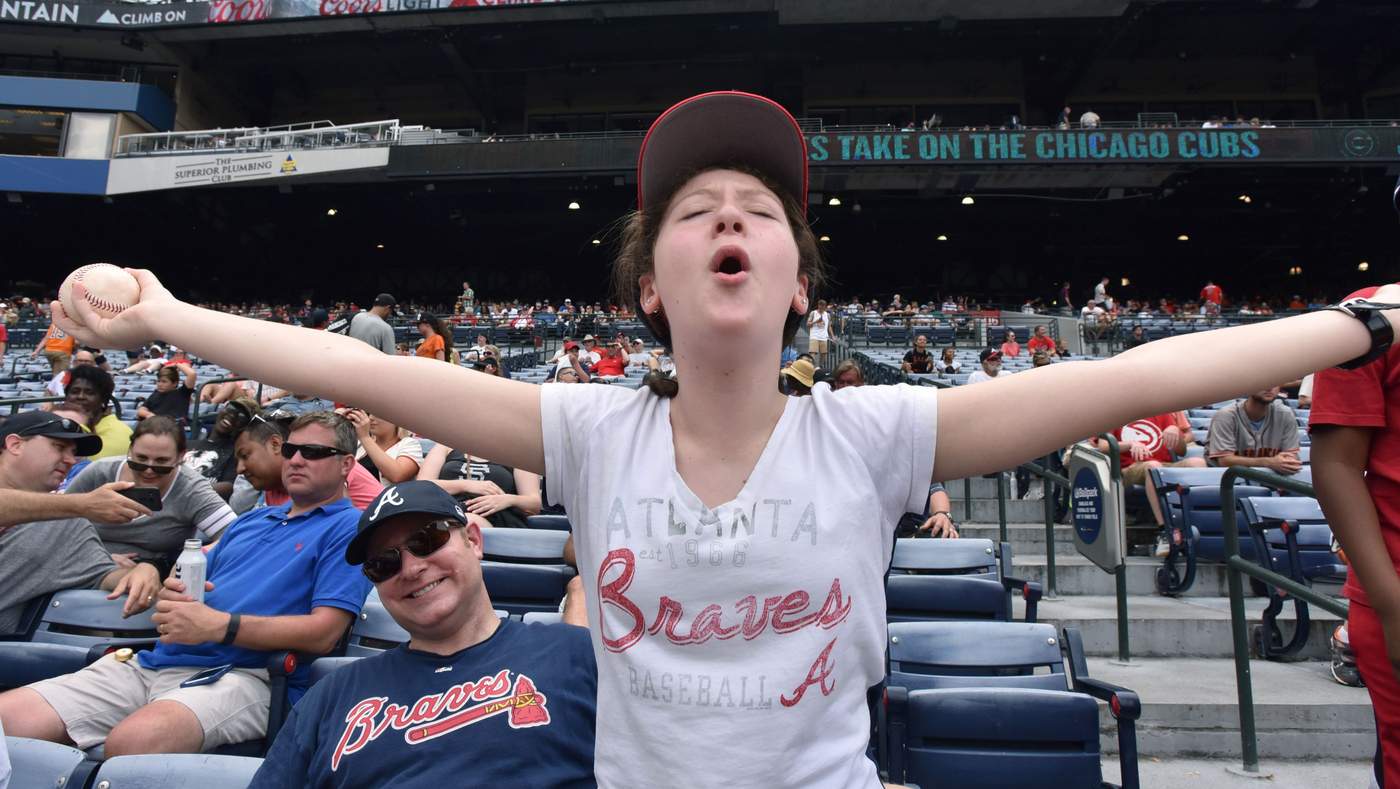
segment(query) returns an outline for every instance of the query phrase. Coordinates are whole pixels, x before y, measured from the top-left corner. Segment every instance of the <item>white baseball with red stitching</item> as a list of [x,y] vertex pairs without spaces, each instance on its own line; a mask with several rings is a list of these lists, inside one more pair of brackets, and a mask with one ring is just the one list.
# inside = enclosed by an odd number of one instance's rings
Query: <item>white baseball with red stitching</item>
[[114,317],[138,302],[140,288],[135,278],[120,267],[106,263],[97,263],[83,266],[72,272],[60,286],[59,299],[69,317],[77,323],[80,319],[75,306],[73,284],[82,283],[86,291],[86,302],[101,317]]

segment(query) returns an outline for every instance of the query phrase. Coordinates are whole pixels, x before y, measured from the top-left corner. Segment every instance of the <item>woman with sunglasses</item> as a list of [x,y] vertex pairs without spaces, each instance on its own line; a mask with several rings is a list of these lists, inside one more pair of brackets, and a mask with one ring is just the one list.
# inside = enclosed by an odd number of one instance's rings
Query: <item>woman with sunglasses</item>
[[165,577],[186,540],[198,535],[207,543],[213,543],[237,516],[205,478],[180,465],[185,449],[185,435],[176,423],[167,417],[152,416],[139,423],[133,434],[128,456],[124,458],[106,458],[94,461],[68,487],[67,493],[85,493],[112,482],[129,481],[140,487],[154,488],[161,500],[161,507],[150,515],[122,524],[96,524],[101,539],[120,566],[140,561],[154,564]]
[[[1309,371],[1373,357],[1388,347],[1400,308],[1360,306],[1163,339],[1104,361],[1051,365],[973,387],[864,386],[835,392],[819,384],[807,398],[783,397],[772,375],[826,276],[818,244],[806,219],[808,148],[794,118],[775,102],[749,94],[722,91],[687,99],[660,116],[644,141],[638,163],[638,212],[626,219],[614,272],[622,303],[635,305],[650,330],[673,353],[677,374],[667,393],[602,386],[530,386],[423,360],[386,357],[351,339],[223,315],[179,302],[148,271],[132,270],[141,288],[140,302],[111,319],[99,316],[79,297],[72,319],[54,302],[55,321],[90,345],[127,346],[160,335],[227,367],[353,403],[440,441],[546,476],[549,500],[567,508],[587,594],[599,678],[595,775],[603,787],[670,785],[875,788],[866,692],[885,677],[884,577],[900,515],[924,509],[930,483],[997,472],[1145,414],[1178,410],[1298,378]],[[1400,286],[1385,286],[1374,299],[1400,303]],[[1053,421],[1027,403],[1057,402]],[[1194,374],[1162,378],[1159,371],[1187,366]],[[813,142],[813,157],[830,152]]]

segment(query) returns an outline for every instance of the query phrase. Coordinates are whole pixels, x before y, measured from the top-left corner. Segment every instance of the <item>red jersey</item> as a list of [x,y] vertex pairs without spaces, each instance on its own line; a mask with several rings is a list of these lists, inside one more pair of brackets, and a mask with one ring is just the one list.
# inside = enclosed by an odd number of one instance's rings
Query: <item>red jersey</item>
[[[1384,541],[1393,563],[1400,573],[1400,345],[1394,345],[1384,356],[1356,370],[1330,369],[1315,374],[1310,425],[1334,425],[1375,429],[1367,461],[1366,484],[1376,508]],[[1343,592],[1347,598],[1370,605],[1353,573],[1349,573]],[[1370,287],[1352,293],[1346,298],[1371,297],[1378,288]]]
[[1039,350],[1043,350],[1049,353],[1053,353],[1055,349],[1056,345],[1055,341],[1048,336],[1044,337],[1035,336],[1033,335],[1027,343],[1027,347],[1032,355]]
[[1218,306],[1222,304],[1223,298],[1223,291],[1218,285],[1210,284],[1202,288],[1200,294],[1200,298],[1204,301],[1210,302]]
[[625,369],[624,358],[620,355],[616,355],[609,354],[601,357],[598,362],[593,365],[593,373],[597,375],[612,376],[621,376],[625,374]]
[[[1172,462],[1173,458],[1163,439],[1163,433],[1167,428],[1178,425],[1178,411],[1146,418],[1135,420],[1127,425],[1113,431],[1113,436],[1121,443],[1131,442],[1144,444],[1151,453],[1150,460],[1166,463]],[[1130,451],[1120,452],[1120,463],[1122,468],[1126,468],[1135,462]]]

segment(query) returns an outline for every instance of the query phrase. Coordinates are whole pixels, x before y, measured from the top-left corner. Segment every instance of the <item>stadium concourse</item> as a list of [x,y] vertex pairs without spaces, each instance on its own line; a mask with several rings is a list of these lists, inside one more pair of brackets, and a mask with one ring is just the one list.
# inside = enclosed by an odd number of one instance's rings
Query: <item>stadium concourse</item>
[[[1047,532],[1046,504],[1064,499],[1058,487],[1007,475],[945,482],[958,541],[901,540],[895,552],[890,603],[890,622],[993,618],[1039,622],[1052,643],[1065,638],[1065,656],[1075,668],[1069,680],[1086,677],[1131,691],[1141,703],[1139,714],[1116,719],[1113,698],[1100,699],[1088,746],[1101,753],[1104,781],[1121,782],[1128,758],[1144,786],[1244,786],[1255,780],[1235,773],[1241,749],[1225,570],[1201,556],[1191,587],[1164,595],[1159,579],[1164,560],[1150,554],[1156,528],[1144,507],[1129,531],[1141,545],[1125,561],[1130,661],[1121,660],[1114,578],[1077,553],[1063,512]],[[833,381],[838,364],[849,358],[869,385],[967,386],[969,374],[1008,354],[996,375],[1013,375],[1042,363],[1056,364],[1101,357],[1067,349],[1090,346],[1079,318],[1030,311],[952,310],[850,300],[833,324],[827,354],[816,354],[815,379]],[[1253,660],[1254,707],[1260,756],[1274,786],[1317,786],[1320,780],[1365,785],[1375,738],[1366,691],[1333,680],[1329,643],[1337,618],[1314,607],[1299,649],[1282,660]],[[636,387],[668,362],[643,324],[615,309],[540,304],[462,309],[461,299],[441,307],[455,323],[449,347],[462,365],[479,369],[488,348],[508,377],[541,384],[572,368],[566,348],[620,335],[640,342],[622,375],[597,384]],[[26,604],[33,617],[1,652],[0,685],[14,685],[80,665],[108,644],[143,644],[150,617],[104,626],[101,612],[88,612],[89,621],[47,623],[46,609],[86,593],[61,591]],[[19,415],[55,402],[51,367],[44,357],[45,308],[21,301],[13,316],[0,384],[0,407]],[[121,372],[133,364],[154,360],[151,370],[185,355],[175,348],[133,352],[102,348],[96,358],[112,371],[111,409],[130,428],[157,379],[149,372]],[[1158,337],[1262,319],[1232,310],[1206,316],[1198,309],[1194,316],[1122,312],[1111,335],[1099,336],[1097,349],[1110,355],[1132,341],[1132,327],[1144,324]],[[539,544],[487,548],[488,559],[537,571],[542,564],[569,572],[549,516],[525,518]],[[404,638],[371,593],[362,621],[351,629],[345,660],[376,653]],[[500,615],[532,621],[558,605],[562,587],[545,585],[528,600],[505,601],[508,579],[486,578]],[[261,305],[236,309],[268,319],[314,324],[326,320],[325,310],[309,305]],[[1038,325],[1049,327],[1060,353],[1017,352],[1004,346],[1008,327],[1028,341]],[[99,749],[44,765],[80,779],[102,778]],[[196,394],[188,412],[192,439],[209,434],[221,407]],[[424,339],[425,328],[402,316],[391,318],[401,352],[413,353]],[[223,368],[190,359],[201,395],[236,377]],[[249,777],[237,756],[187,765],[238,782]],[[941,372],[905,372],[919,337],[930,338],[931,357],[940,357]],[[1209,418],[1220,402],[1190,412],[1199,443],[1184,449],[1185,456],[1203,455]],[[990,571],[996,599],[1015,582],[1022,590],[984,609],[969,601]],[[803,330],[778,381],[790,382],[811,337]],[[242,385],[261,399],[268,418],[305,395],[277,401],[250,382]],[[907,597],[928,570],[955,584]],[[1250,626],[1257,629],[1269,600],[1252,596],[1246,604]],[[415,464],[431,453],[432,441],[415,439]],[[12,759],[39,758],[11,737]],[[587,376],[598,364],[583,351],[577,364]],[[1337,595],[1336,578],[1317,578],[1317,588]],[[1308,411],[1291,398],[1285,401],[1303,425]],[[993,557],[989,565],[968,557],[958,546]],[[1287,612],[1277,620],[1289,636],[1295,620]],[[1122,727],[1132,727],[1136,742],[1120,740]],[[31,658],[26,641],[47,650]],[[258,745],[227,753],[260,753]],[[51,665],[30,665],[39,655]],[[1053,560],[1046,541],[1053,532]]]

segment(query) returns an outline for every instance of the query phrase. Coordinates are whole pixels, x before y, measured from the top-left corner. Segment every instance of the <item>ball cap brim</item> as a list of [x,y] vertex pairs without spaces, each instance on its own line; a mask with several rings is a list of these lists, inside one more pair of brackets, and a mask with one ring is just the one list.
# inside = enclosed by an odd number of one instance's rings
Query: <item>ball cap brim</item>
[[695,95],[672,106],[653,122],[644,139],[638,159],[638,210],[644,210],[654,202],[668,199],[688,178],[704,168],[728,164],[747,164],[765,175],[802,206],[805,217],[808,174],[805,138],[793,116],[779,104],[763,96],[735,91],[721,91]]
[[357,534],[346,547],[345,559],[348,564],[357,565],[364,562],[372,535],[375,529],[397,517],[414,513],[431,515],[455,520],[462,523],[467,523],[466,514],[459,503],[438,485],[430,481],[412,480],[385,488],[363,512],[357,524]]

